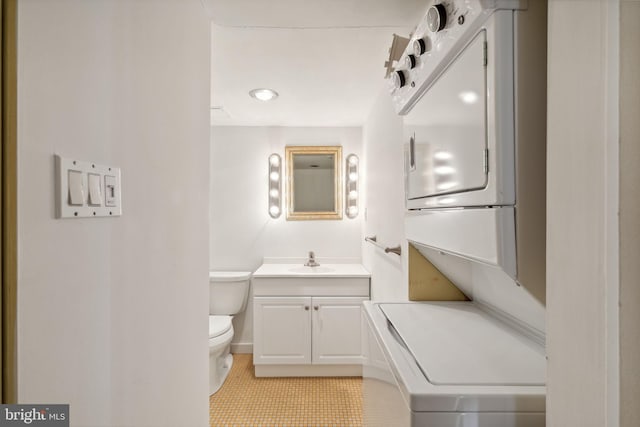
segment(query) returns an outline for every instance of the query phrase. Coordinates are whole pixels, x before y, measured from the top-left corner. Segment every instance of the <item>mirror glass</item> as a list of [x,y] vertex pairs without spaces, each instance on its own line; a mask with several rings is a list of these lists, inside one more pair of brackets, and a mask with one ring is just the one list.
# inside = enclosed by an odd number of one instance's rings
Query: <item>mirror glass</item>
[[287,220],[342,219],[341,201],[341,146],[287,146],[286,151],[287,175]]

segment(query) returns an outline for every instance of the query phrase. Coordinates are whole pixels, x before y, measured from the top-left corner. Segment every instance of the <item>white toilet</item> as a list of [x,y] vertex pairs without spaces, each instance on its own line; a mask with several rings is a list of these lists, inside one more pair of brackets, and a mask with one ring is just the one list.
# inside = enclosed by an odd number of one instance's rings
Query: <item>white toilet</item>
[[230,346],[234,333],[232,322],[233,315],[242,312],[245,308],[248,295],[251,272],[236,272],[214,271],[210,273],[209,344],[209,395],[214,394],[223,384],[231,368],[233,360],[230,350]]

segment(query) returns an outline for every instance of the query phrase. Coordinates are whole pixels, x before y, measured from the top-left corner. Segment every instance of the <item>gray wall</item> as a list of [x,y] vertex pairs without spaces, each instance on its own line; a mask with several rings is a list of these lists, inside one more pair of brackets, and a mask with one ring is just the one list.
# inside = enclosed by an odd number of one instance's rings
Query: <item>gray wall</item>
[[[18,397],[20,402],[70,403],[71,426],[202,426],[208,423],[208,304],[208,245],[206,237],[208,231],[209,23],[200,1],[22,0],[18,3],[18,185],[19,195],[18,360]],[[121,167],[123,216],[115,218],[54,219],[54,154]]]
[[[618,295],[619,290],[618,273],[618,67],[617,36],[619,29],[617,2],[605,0],[551,0],[549,4],[548,53],[547,276],[547,350],[548,356],[547,427],[582,426],[618,426]],[[589,38],[589,43],[577,42]]]

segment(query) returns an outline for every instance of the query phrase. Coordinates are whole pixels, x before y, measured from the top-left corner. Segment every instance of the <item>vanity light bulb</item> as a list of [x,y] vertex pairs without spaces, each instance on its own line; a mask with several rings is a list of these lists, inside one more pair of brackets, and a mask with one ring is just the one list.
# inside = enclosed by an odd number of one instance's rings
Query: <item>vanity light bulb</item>
[[276,189],[271,189],[269,192],[270,197],[275,198],[277,198],[279,195],[279,191]]
[[355,156],[350,156],[348,160],[349,164],[349,165],[354,166],[358,164],[358,158]]
[[269,208],[269,213],[270,211],[271,216],[275,216],[279,215],[280,211],[280,208],[277,206],[274,205]]
[[358,178],[358,174],[355,172],[350,172],[348,177],[351,182],[357,182]]
[[279,156],[275,155],[272,155],[269,160],[271,166],[276,167],[278,167],[280,163],[280,161]]
[[273,181],[278,181],[280,177],[278,172],[274,171],[270,173],[270,179]]
[[349,192],[348,196],[350,200],[354,200],[357,199],[358,195],[357,191],[353,190]]
[[357,206],[350,206],[348,209],[348,214],[353,217],[353,216],[357,215],[358,211],[358,210]]

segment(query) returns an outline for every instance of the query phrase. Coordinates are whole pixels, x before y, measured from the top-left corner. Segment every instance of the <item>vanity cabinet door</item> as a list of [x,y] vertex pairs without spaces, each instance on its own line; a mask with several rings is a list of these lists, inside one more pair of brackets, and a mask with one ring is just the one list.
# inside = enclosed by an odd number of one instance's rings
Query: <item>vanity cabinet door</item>
[[311,364],[311,297],[254,297],[254,364]]
[[314,297],[312,301],[313,309],[312,333],[313,339],[312,346],[313,364],[360,364],[362,360],[362,336],[361,303],[369,298],[362,297]]

